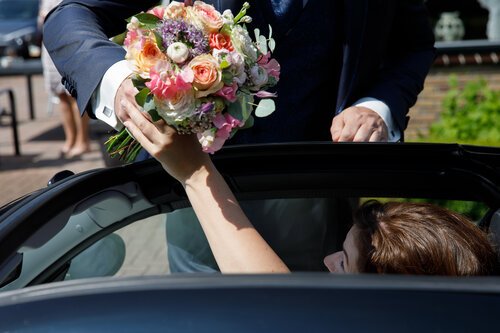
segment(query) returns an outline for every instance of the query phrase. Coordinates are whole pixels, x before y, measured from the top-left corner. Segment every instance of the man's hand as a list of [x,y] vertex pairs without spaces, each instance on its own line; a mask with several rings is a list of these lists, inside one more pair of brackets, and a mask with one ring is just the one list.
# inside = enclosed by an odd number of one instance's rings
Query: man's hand
[[377,113],[370,109],[363,107],[355,107],[349,107],[333,118],[331,129],[332,141],[335,142],[345,141],[364,142],[388,142],[388,130],[384,121]]
[[114,109],[115,113],[119,120],[123,123],[131,118],[130,117],[124,108],[128,105],[132,105],[136,108],[140,110],[141,108],[137,104],[135,100],[135,96],[138,92],[136,88],[134,87],[131,79],[127,78],[122,82],[117,91],[114,102]]

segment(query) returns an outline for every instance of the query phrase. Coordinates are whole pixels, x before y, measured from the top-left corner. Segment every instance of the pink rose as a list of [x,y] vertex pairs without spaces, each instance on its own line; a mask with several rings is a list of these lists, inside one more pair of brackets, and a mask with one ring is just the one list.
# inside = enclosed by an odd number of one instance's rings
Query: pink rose
[[203,54],[192,59],[188,66],[193,72],[194,76],[193,81],[193,86],[197,89],[196,96],[198,98],[207,96],[210,94],[214,93],[222,88],[224,84],[222,81],[222,74],[217,60],[211,54]]
[[[221,14],[211,5],[207,4],[202,1],[195,1],[192,7],[193,13],[196,18],[195,22],[200,24],[202,29],[203,30],[208,33],[213,33],[217,32],[222,28],[223,24],[223,19]],[[188,15],[190,12],[188,9]]]
[[148,13],[152,14],[159,18],[159,19],[163,19],[165,12],[165,7],[160,6],[156,6],[148,11]]
[[230,86],[225,85],[224,87],[215,93],[215,95],[220,96],[231,102],[235,102],[237,99],[236,93],[238,89],[238,86],[236,82],[232,82],[234,83]]

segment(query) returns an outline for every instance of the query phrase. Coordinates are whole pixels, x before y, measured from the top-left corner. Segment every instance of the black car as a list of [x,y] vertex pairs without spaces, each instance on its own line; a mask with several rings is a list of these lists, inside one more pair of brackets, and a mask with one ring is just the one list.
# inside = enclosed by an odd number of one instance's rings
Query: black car
[[[472,278],[426,277],[366,274],[338,276],[326,273],[319,269],[298,271],[288,275],[222,275],[218,273],[186,273],[168,274],[165,246],[165,219],[190,207],[183,188],[165,172],[155,160],[121,166],[89,171],[74,175],[70,172],[61,173],[45,188],[24,197],[0,209],[0,332],[97,332],[106,331],[129,332],[272,332],[371,331],[396,332],[490,332],[497,326],[496,315],[500,309],[500,280],[497,276]],[[395,200],[424,199],[474,203],[482,207],[476,222],[496,236],[500,220],[500,148],[438,144],[361,144],[308,143],[304,144],[274,144],[226,147],[213,156],[214,161],[242,204],[264,199],[269,200],[322,199],[326,198]],[[349,220],[345,211],[331,225],[332,239],[343,239]],[[141,267],[124,274],[127,258]],[[323,217],[304,212],[308,223]],[[145,266],[162,266],[146,272]]]
[[37,24],[39,7],[39,0],[0,0],[0,57],[7,56],[27,58],[40,57],[41,36],[41,32]]

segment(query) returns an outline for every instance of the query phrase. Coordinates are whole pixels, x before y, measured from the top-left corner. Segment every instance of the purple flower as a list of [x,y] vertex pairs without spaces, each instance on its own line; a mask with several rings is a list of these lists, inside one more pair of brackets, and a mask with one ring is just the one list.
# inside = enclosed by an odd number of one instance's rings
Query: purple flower
[[181,42],[187,45],[190,50],[190,58],[209,52],[209,43],[208,38],[204,35],[202,31],[198,29],[194,26],[182,20],[176,19],[165,19],[167,20],[160,21],[157,28],[157,31],[162,38],[164,48],[167,49],[172,44],[176,42]]

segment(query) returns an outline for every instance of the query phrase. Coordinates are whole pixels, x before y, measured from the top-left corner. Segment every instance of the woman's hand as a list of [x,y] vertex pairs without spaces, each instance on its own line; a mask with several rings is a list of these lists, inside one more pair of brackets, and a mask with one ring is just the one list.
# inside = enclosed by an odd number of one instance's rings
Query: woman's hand
[[148,113],[140,111],[135,103],[131,103],[126,100],[121,103],[122,112],[125,116],[124,125],[134,137],[141,145],[145,149],[156,159],[160,162],[166,171],[184,185],[190,179],[199,171],[204,169],[211,164],[209,156],[201,150],[201,147],[195,135],[179,135],[172,126],[167,125],[163,119],[153,123]]

